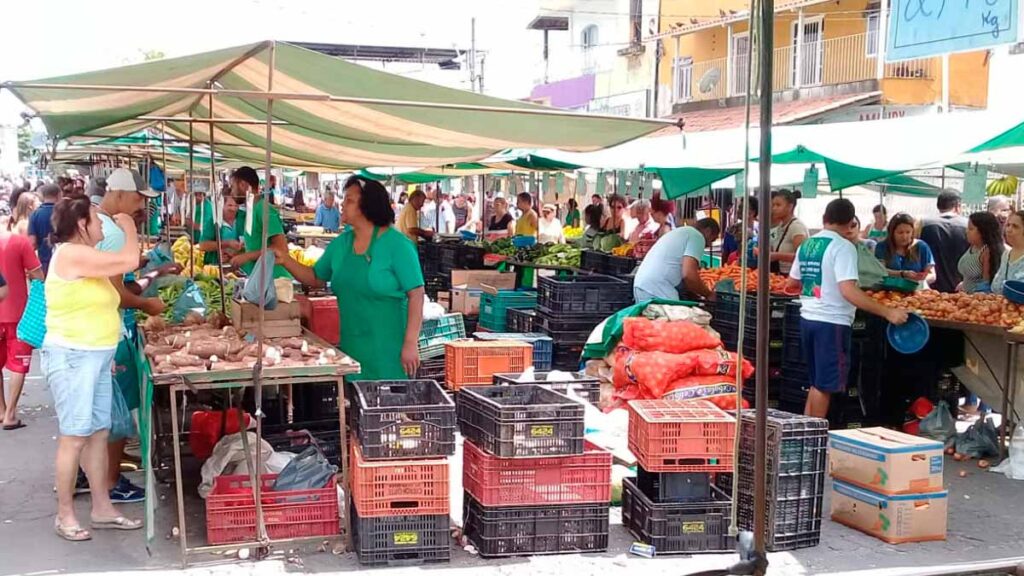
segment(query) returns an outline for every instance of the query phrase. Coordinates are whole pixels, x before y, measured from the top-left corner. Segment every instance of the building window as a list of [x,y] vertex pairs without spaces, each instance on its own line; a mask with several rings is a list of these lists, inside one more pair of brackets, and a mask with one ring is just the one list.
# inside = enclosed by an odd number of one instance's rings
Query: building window
[[674,89],[675,101],[678,103],[684,103],[692,100],[693,66],[693,59],[690,57],[676,57],[674,64]]
[[878,55],[879,40],[880,13],[877,8],[873,11],[867,13],[866,20],[866,57],[874,57]]
[[642,39],[642,10],[643,0],[630,0],[630,42],[633,44],[640,44]]
[[599,40],[598,29],[596,25],[591,24],[585,27],[581,34],[581,42],[584,64],[584,70],[587,74],[593,72],[597,66],[597,49]]

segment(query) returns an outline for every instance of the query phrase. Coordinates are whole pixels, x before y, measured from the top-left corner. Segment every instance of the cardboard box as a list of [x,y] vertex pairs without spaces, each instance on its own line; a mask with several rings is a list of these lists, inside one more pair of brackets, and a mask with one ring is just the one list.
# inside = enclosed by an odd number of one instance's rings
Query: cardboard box
[[938,492],[943,490],[943,443],[882,428],[866,428],[853,430],[830,431],[830,469],[833,478],[885,495],[893,495]]
[[[263,335],[268,338],[275,338],[294,337],[302,334],[301,317],[301,305],[298,301],[289,303],[278,303],[274,310],[265,310]],[[251,303],[232,300],[231,305],[231,314],[232,324],[237,328],[249,332],[255,332],[258,322],[259,306]]]
[[452,270],[451,274],[452,286],[450,297],[450,312],[460,312],[466,315],[479,315],[480,295],[484,285],[497,289],[513,289],[515,285],[515,273],[505,273],[489,270]]
[[436,298],[436,302],[444,308],[445,310],[450,311],[451,309],[451,293],[448,291],[439,291]]
[[831,499],[831,517],[833,521],[864,532],[891,544],[940,540],[946,540],[948,491],[920,494],[887,496],[834,479]]

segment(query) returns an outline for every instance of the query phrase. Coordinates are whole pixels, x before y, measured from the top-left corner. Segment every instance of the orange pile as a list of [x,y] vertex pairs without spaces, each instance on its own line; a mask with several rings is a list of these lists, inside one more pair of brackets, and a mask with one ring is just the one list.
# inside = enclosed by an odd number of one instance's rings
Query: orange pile
[[985,325],[999,326],[1008,328],[1016,326],[1024,316],[1024,305],[1018,305],[1010,302],[1000,295],[979,293],[970,294],[962,293],[942,293],[932,290],[922,290],[911,293],[906,293],[891,291],[867,291],[870,296],[881,303],[896,308],[916,312],[927,318]]

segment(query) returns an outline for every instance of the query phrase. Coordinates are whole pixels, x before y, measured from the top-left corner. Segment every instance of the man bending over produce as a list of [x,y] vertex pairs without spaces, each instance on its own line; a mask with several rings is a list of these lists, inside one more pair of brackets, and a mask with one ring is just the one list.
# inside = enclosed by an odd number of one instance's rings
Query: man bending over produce
[[719,224],[713,218],[705,218],[697,222],[694,227],[686,226],[671,231],[657,240],[637,269],[634,282],[634,295],[637,302],[643,302],[658,298],[676,300],[680,298],[679,291],[682,287],[696,295],[712,300],[716,297],[700,278],[700,261],[706,246],[712,244],[718,236],[721,230]]
[[855,207],[848,199],[836,199],[828,204],[823,217],[823,230],[802,242],[795,256],[787,286],[790,290],[800,289],[801,309],[801,346],[808,369],[810,388],[805,406],[805,415],[820,418],[827,418],[831,394],[845,391],[850,369],[850,351],[853,321],[857,308],[882,317],[894,324],[904,324],[908,313],[878,303],[859,288],[858,258],[856,247],[844,237],[859,227],[855,217]]
[[[114,276],[109,279],[119,294],[124,330],[114,357],[115,382],[123,397],[129,411],[137,410],[141,405],[138,374],[134,370],[135,364],[133,346],[137,344],[137,330],[135,310],[141,310],[151,316],[160,315],[166,306],[159,298],[144,298],[139,296],[152,279],[162,274],[175,273],[181,269],[175,264],[169,264],[138,279],[132,274]],[[107,180],[107,190],[98,207],[98,215],[102,226],[103,238],[96,247],[99,251],[120,253],[126,242],[125,232],[112,220],[115,215],[124,214],[131,216],[138,222],[147,215],[147,203],[149,199],[158,197],[159,193],[149,189],[139,174],[133,170],[119,168],[113,172]],[[119,471],[127,438],[112,439],[108,445],[109,479],[111,488],[110,497],[115,504],[142,501],[145,496],[144,490],[128,481]],[[78,483],[82,488],[88,485],[80,470]]]

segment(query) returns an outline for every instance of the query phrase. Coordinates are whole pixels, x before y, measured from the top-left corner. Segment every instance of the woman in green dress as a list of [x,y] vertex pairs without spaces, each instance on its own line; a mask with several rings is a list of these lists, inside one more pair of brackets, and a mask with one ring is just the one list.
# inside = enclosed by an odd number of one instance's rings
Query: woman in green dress
[[[244,248],[236,225],[239,208],[237,201],[229,195],[223,198],[222,217],[223,221],[220,226],[221,248],[225,257],[223,261],[227,262]],[[222,262],[217,250],[217,239],[214,218],[210,217],[204,223],[198,246],[204,253],[203,263],[218,265]]]
[[292,260],[285,249],[275,248],[275,257],[297,280],[308,286],[321,287],[328,283],[337,298],[340,317],[340,349],[362,365],[358,380],[396,380],[414,377],[419,364],[418,343],[424,298],[424,283],[416,246],[393,226],[394,214],[387,191],[379,182],[355,176],[346,180],[342,216],[345,230],[329,244],[320,260],[311,268]]

